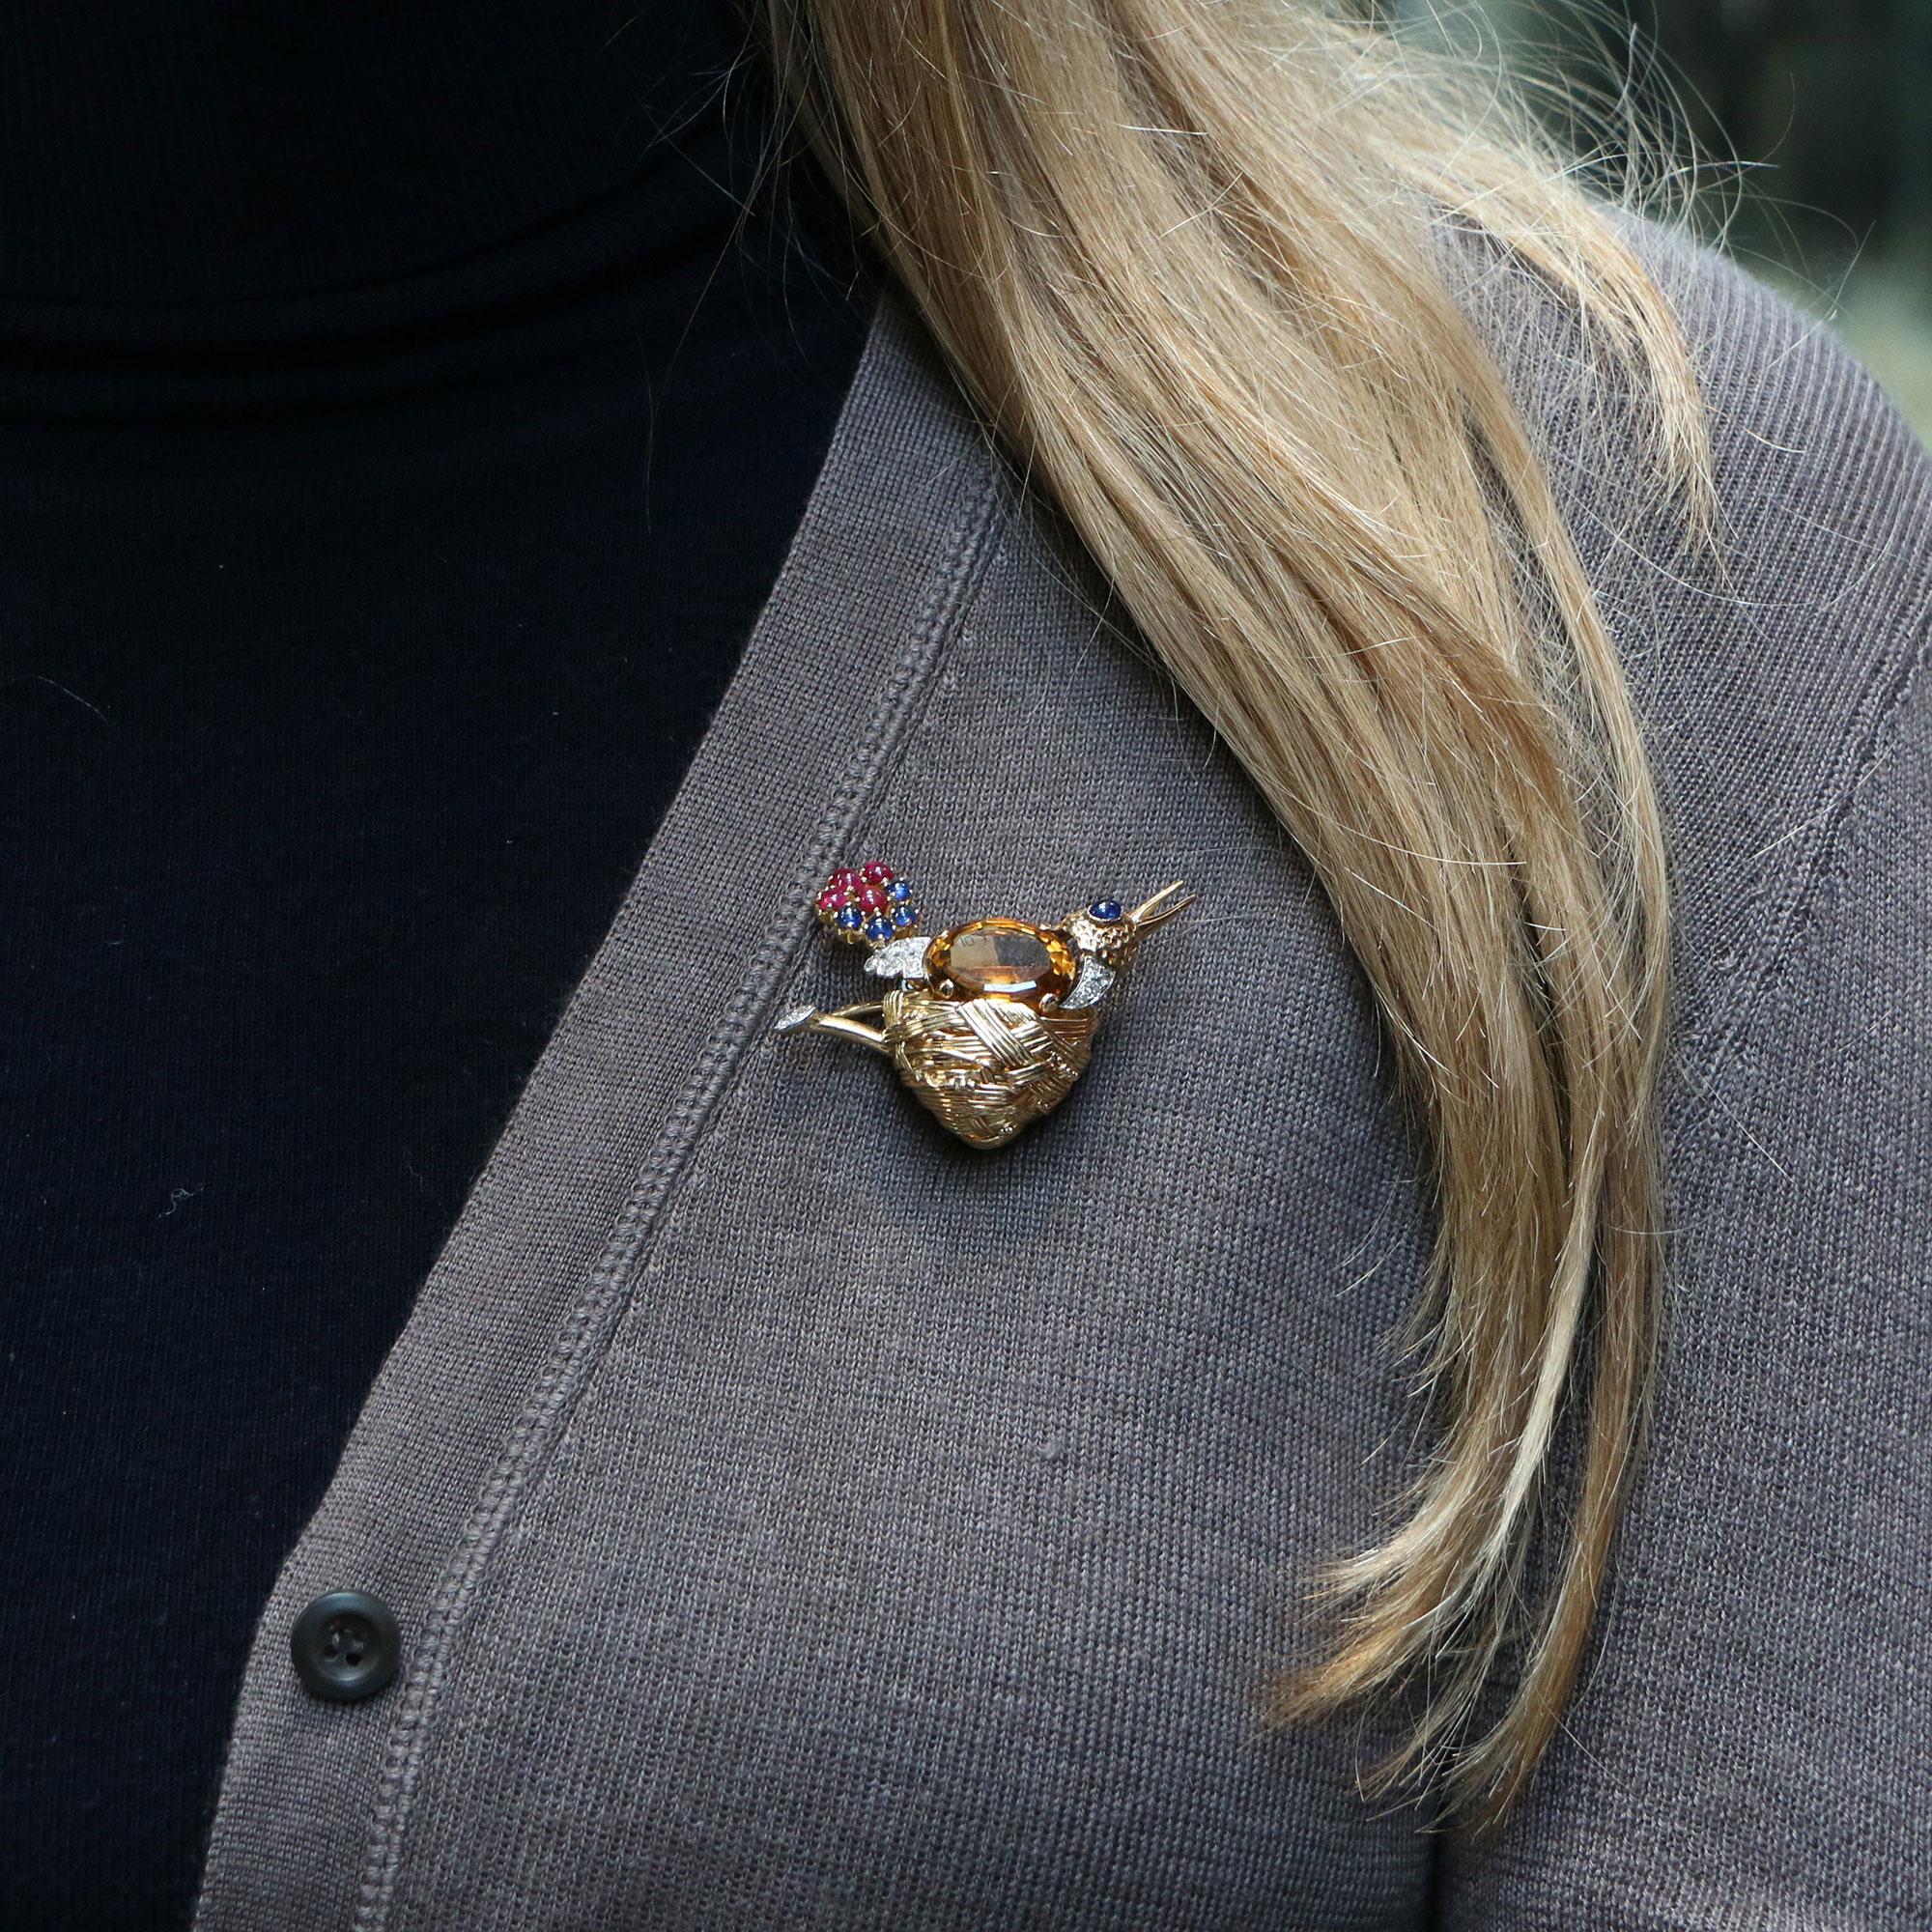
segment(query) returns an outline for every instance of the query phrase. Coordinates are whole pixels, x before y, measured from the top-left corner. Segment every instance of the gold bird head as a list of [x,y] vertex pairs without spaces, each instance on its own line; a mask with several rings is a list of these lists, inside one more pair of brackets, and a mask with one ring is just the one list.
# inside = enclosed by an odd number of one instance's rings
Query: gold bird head
[[1175,881],[1130,910],[1112,899],[1098,899],[1067,915],[1060,927],[1077,952],[1095,960],[1116,974],[1125,971],[1142,936],[1194,903],[1194,895],[1181,895],[1184,882]]

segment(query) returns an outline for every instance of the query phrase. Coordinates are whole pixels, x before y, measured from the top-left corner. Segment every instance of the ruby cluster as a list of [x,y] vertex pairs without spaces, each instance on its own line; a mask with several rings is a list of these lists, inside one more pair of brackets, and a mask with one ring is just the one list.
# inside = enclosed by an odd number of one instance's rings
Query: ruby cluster
[[911,889],[889,866],[874,861],[859,867],[842,867],[833,872],[815,900],[815,910],[822,924],[837,937],[849,943],[876,945],[912,930],[918,919]]

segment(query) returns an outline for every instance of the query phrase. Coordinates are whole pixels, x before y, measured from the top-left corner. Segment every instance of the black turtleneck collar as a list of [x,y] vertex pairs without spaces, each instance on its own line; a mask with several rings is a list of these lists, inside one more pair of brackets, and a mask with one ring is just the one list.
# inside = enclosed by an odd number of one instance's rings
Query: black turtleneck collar
[[835,284],[856,272],[842,220],[813,174],[777,167],[779,120],[770,77],[734,0],[510,0],[302,8],[269,0],[34,0],[0,16],[0,418],[288,409],[480,380],[610,334],[638,298],[717,263],[732,229],[767,258],[750,270],[768,289],[805,275]]
[[658,167],[666,129],[696,128],[745,52],[745,28],[727,0],[354,0],[308,7],[286,0],[23,0],[0,13],[0,294],[18,302],[90,306],[273,303],[436,275],[564,221]]

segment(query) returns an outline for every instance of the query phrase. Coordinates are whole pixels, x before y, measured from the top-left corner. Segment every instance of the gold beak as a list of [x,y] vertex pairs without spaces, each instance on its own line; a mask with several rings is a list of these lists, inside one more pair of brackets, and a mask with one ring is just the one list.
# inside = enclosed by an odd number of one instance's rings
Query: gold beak
[[1195,902],[1197,895],[1189,894],[1177,899],[1174,895],[1183,891],[1184,881],[1177,880],[1154,894],[1128,914],[1128,920],[1137,931],[1146,931],[1158,925]]

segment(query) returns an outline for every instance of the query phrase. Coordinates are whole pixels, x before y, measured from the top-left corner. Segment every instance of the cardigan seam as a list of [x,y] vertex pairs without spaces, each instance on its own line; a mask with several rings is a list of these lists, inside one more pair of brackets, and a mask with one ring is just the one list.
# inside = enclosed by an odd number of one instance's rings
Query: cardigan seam
[[1732,1004],[1727,1019],[1714,1030],[1694,1070],[1706,1098],[1725,1076],[1738,1046],[1753,1021],[1769,988],[1788,964],[1787,942],[1829,883],[1841,874],[1847,846],[1865,793],[1884,771],[1902,733],[1911,703],[1932,660],[1932,583],[1921,592],[1902,632],[1914,641],[1888,681],[1862,733],[1855,728],[1839,744],[1832,765],[1850,774],[1835,789],[1829,809],[1820,815],[1806,860],[1798,867],[1751,979]]
[[995,469],[972,497],[951,554],[938,570],[848,772],[793,880],[781,913],[754,953],[737,994],[699,1056],[695,1071],[616,1221],[583,1293],[566,1316],[543,1374],[485,1484],[434,1600],[392,1732],[374,1803],[354,1923],[355,1932],[384,1932],[395,1891],[402,1847],[436,1704],[448,1678],[455,1640],[504,1534],[598,1369],[630,1300],[639,1263],[672,1205],[697,1147],[741,1068],[757,1024],[781,990],[808,929],[810,898],[839,853],[920,711],[920,703],[978,592],[1007,501],[1004,479]]

